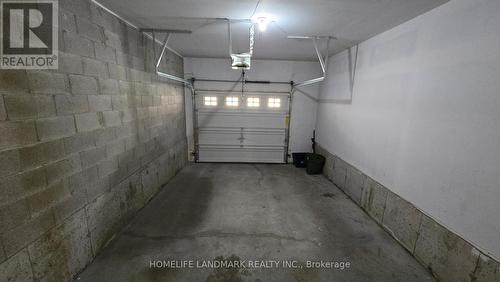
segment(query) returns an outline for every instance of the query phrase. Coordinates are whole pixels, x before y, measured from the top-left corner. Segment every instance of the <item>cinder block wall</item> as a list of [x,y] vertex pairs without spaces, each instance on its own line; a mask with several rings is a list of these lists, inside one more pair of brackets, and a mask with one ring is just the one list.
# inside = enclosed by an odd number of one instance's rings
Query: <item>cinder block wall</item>
[[[186,143],[183,87],[159,79],[153,72],[153,41],[87,0],[60,0],[60,25],[59,30],[60,66],[58,71],[0,71],[0,281],[69,281],[90,262],[121,227],[186,163],[187,147]],[[165,71],[183,76],[183,59],[169,52],[161,67]]]
[[339,157],[329,152],[319,145],[316,145],[316,151],[327,159],[322,173],[342,190],[371,217],[380,225],[440,281],[453,282],[461,281],[490,282],[500,282],[500,264],[492,258],[478,250],[474,246],[423,213],[414,206]]

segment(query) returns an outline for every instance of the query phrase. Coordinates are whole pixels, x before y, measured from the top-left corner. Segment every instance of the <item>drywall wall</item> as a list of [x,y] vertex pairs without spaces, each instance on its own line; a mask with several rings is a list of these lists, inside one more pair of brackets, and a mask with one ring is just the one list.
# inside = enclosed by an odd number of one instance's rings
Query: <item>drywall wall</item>
[[[153,73],[154,67],[152,41],[145,36],[87,0],[59,0],[60,25],[59,70],[49,71],[0,70],[0,281],[71,281],[99,252],[113,236],[186,163],[187,144],[185,135],[184,94],[183,87],[160,79]],[[180,75],[184,72],[182,58],[168,52],[167,59],[162,63],[161,69]]]
[[[317,85],[303,87],[294,93],[293,98],[290,128],[290,152],[307,152],[311,151],[311,138],[315,127],[317,104],[316,100],[319,94],[319,90]],[[248,80],[257,80],[287,82],[292,81],[299,82],[314,78],[321,76],[321,70],[319,62],[287,61],[253,60],[251,69],[245,72]],[[231,59],[195,58],[185,58],[184,63],[185,76],[201,79],[238,80],[241,76],[241,71],[231,69]],[[194,149],[193,140],[193,125],[191,95],[190,91],[186,91],[186,113],[187,131],[189,146],[192,150]],[[234,87],[238,92],[241,88],[241,84],[221,83],[205,82],[199,81],[195,83],[195,89],[230,89]],[[274,84],[269,85],[247,84],[245,89],[252,91],[258,90],[265,91],[291,91],[291,85],[287,84],[278,85]],[[311,53],[314,49],[311,42]]]
[[318,141],[324,148],[348,162],[413,204],[434,219],[498,260],[500,256],[500,41],[500,2],[496,0],[454,0],[395,28],[360,44],[351,100],[351,80],[355,63],[355,48],[332,57],[328,79],[322,86],[317,121],[318,125]]

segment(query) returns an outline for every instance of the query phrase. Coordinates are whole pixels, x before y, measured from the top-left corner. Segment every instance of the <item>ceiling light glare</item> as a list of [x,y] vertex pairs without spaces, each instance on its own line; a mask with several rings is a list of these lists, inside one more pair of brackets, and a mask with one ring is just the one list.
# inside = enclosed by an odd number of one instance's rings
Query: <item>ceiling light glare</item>
[[254,24],[257,24],[259,31],[264,32],[266,31],[268,26],[271,22],[275,21],[271,16],[265,15],[258,15],[256,16],[255,16],[251,19]]
[[267,28],[268,23],[267,18],[262,17],[260,18],[259,18],[257,22],[259,30],[262,32],[264,32],[268,29]]

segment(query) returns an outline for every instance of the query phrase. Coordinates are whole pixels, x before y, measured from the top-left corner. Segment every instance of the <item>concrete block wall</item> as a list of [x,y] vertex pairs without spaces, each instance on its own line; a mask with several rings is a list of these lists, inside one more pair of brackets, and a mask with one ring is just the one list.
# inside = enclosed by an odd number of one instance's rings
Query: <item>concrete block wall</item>
[[500,282],[500,263],[477,249],[472,245],[460,237],[420,211],[410,203],[403,199],[356,168],[335,155],[329,152],[318,144],[315,151],[326,158],[323,174],[345,193],[381,226],[423,265],[430,270],[437,280],[453,282],[466,281]]
[[[60,66],[58,70],[46,71],[0,70],[0,281],[69,281],[91,261],[124,224],[158,192],[162,185],[170,179],[186,164],[187,146],[186,141],[183,87],[158,78],[153,72],[153,41],[87,0],[60,0],[59,48]],[[167,72],[183,76],[183,59],[168,51],[161,68]]]

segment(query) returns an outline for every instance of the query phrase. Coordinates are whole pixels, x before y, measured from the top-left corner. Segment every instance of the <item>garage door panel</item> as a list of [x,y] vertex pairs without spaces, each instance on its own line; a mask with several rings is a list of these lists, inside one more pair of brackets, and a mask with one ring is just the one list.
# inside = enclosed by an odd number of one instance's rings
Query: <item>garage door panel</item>
[[286,122],[286,116],[282,113],[246,113],[224,112],[218,112],[214,111],[210,112],[198,112],[198,128],[215,127],[252,128],[270,128],[285,129],[286,127],[285,120]]
[[205,129],[199,132],[199,144],[216,145],[251,145],[274,146],[283,147],[285,135],[285,130],[277,131],[243,131],[236,129],[232,131],[226,130],[221,130],[215,129],[213,130]]
[[[200,110],[205,111],[220,111],[225,112],[229,111],[240,112],[261,112],[259,113],[287,112],[289,107],[289,93],[279,92],[247,92],[242,96],[241,92],[206,91],[201,92],[197,91],[196,107]],[[238,98],[239,103],[237,107],[228,107],[225,102],[225,97],[234,97]],[[260,106],[257,108],[248,107],[246,101],[247,98],[254,98],[260,98]],[[267,108],[269,98],[279,98],[281,105],[279,108]],[[204,97],[215,97],[217,101],[216,105],[207,106],[204,102]]]
[[271,148],[258,148],[254,147],[240,148],[232,148],[228,146],[220,147],[201,146],[199,153],[199,160],[202,162],[241,162],[258,163],[262,162],[269,163],[283,163],[284,150],[279,150]]

